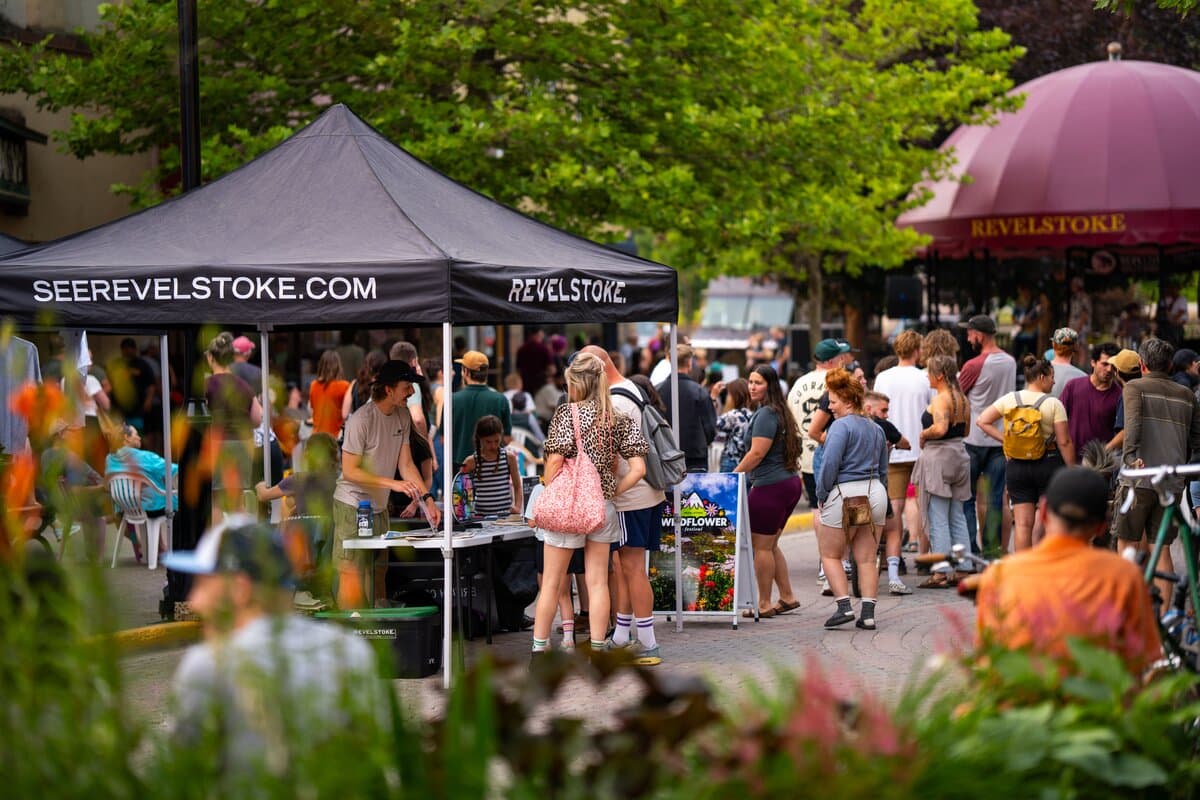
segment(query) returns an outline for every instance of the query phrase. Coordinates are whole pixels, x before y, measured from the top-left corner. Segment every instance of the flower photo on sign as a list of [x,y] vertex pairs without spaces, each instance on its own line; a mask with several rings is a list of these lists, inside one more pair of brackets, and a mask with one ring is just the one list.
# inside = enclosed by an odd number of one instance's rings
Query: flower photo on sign
[[[736,474],[705,473],[687,476],[680,486],[681,547],[683,566],[681,582],[682,607],[685,612],[733,612],[735,607],[736,531],[738,512],[738,478]],[[662,525],[662,550],[651,554],[650,577],[657,611],[674,611],[676,606],[675,563],[676,544],[672,498],[670,494],[663,508]]]

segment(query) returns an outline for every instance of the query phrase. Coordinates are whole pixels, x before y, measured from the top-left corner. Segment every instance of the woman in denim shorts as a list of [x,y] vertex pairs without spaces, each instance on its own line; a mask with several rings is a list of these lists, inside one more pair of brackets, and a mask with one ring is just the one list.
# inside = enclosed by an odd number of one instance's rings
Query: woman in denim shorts
[[[606,501],[606,520],[596,532],[584,535],[545,531],[543,580],[535,611],[533,653],[542,653],[548,649],[550,633],[561,589],[566,579],[568,565],[575,550],[584,548],[585,578],[589,593],[592,650],[605,649],[606,622],[610,615],[608,576],[610,545],[621,537],[618,516],[611,500],[641,480],[645,472],[644,457],[648,451],[648,445],[633,419],[612,409],[603,362],[592,354],[582,353],[576,356],[565,372],[569,401],[556,410],[550,423],[544,448],[546,454],[544,483],[549,486],[562,467],[564,459],[576,457],[577,450],[571,409],[579,420],[583,448],[599,473]],[[615,454],[629,462],[629,472],[619,480],[615,473]]]

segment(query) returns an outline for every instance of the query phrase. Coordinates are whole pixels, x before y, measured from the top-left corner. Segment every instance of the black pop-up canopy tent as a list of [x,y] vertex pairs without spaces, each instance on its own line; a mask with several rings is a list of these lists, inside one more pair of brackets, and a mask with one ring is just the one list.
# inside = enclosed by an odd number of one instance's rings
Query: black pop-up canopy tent
[[17,251],[29,247],[26,243],[18,239],[0,233],[0,255]]
[[[261,357],[268,362],[266,332],[273,326],[325,327],[390,322],[443,325],[444,374],[451,375],[452,324],[669,321],[674,352],[678,306],[677,276],[674,269],[582,239],[527,217],[451,180],[384,138],[344,106],[338,104],[288,140],[220,180],[141,212],[67,238],[0,258],[0,315],[36,325],[49,319],[65,327],[165,328],[206,322],[256,324],[262,333]],[[446,603],[443,671],[449,683],[451,603]],[[445,522],[444,580],[450,586],[452,550],[450,521]],[[446,404],[445,451],[452,452],[452,405]],[[444,493],[450,498],[452,475],[447,469]],[[159,346],[166,361],[166,336]]]
[[400,320],[413,324],[523,322],[675,321],[678,285],[673,269],[568,234],[511,210],[451,180],[393,144],[340,104],[281,145],[211,184],[147,210],[0,261],[0,313],[29,322],[48,312],[62,325],[160,326],[202,321],[308,326]]

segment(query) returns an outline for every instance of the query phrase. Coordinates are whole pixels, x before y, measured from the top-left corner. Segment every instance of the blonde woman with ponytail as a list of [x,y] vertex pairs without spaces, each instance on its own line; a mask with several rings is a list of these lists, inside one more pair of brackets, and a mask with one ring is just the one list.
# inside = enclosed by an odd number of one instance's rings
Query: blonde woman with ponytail
[[[637,484],[645,474],[644,458],[649,448],[633,419],[612,409],[604,363],[594,354],[580,352],[572,361],[565,373],[569,401],[556,410],[550,423],[545,444],[545,485],[550,485],[562,467],[564,460],[578,456],[573,420],[578,418],[583,448],[599,473],[606,503],[606,522],[594,533],[580,535],[544,530],[544,572],[535,612],[533,651],[534,655],[548,651],[550,632],[571,557],[576,549],[584,549],[585,577],[589,592],[592,650],[606,649],[605,635],[610,615],[610,599],[608,589],[609,556],[612,543],[620,540],[621,530],[612,499]],[[628,462],[629,471],[619,479],[616,472],[618,454]]]
[[[953,545],[971,546],[963,502],[970,498],[970,459],[963,440],[970,427],[970,406],[957,381],[957,360],[951,355],[935,355],[927,361],[928,384],[937,393],[922,416],[920,439],[921,454],[914,468],[912,480],[922,500],[922,516],[926,521],[932,552],[948,554]],[[945,588],[952,584],[944,575],[936,574],[920,584],[920,588]]]

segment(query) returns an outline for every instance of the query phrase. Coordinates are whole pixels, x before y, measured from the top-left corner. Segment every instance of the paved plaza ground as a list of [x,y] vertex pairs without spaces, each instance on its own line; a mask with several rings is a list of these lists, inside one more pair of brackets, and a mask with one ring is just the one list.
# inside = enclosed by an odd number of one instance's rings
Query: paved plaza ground
[[[851,698],[866,690],[885,700],[895,700],[916,670],[924,670],[931,656],[958,647],[971,629],[974,607],[951,590],[915,590],[913,595],[897,598],[882,592],[879,600],[876,631],[861,631],[852,626],[828,632],[821,626],[832,611],[832,599],[821,596],[815,578],[818,562],[815,539],[810,529],[786,534],[781,541],[801,608],[786,615],[763,621],[741,620],[736,631],[726,621],[686,621],[683,630],[677,633],[674,621],[659,620],[655,627],[665,661],[654,669],[706,677],[717,692],[731,700],[746,696],[747,687],[778,688],[782,674],[792,673],[811,663],[823,668],[837,691]],[[119,615],[125,627],[157,623],[157,604],[166,574],[135,563],[126,541],[117,568],[109,573],[119,599]],[[127,657],[124,662],[131,702],[141,718],[158,725],[165,717],[167,689],[182,649]],[[490,647],[480,638],[465,645],[468,662],[486,653],[520,664],[528,662],[529,632],[498,634]],[[440,675],[424,679],[396,681],[398,691],[414,711],[435,715],[441,706]],[[636,699],[636,681],[628,678],[605,684],[603,701],[612,710]],[[587,702],[593,689],[567,686],[555,704],[562,711]],[[920,581],[910,563],[909,585],[913,587]]]

